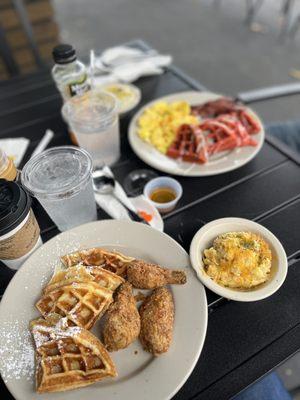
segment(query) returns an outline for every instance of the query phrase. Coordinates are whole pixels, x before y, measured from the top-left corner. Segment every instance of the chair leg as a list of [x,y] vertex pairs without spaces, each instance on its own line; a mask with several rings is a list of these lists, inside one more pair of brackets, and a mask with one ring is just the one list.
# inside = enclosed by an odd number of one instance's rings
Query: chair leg
[[246,5],[247,9],[245,21],[246,25],[251,26],[252,22],[253,24],[254,19],[264,2],[264,0],[246,0]]
[[26,34],[36,63],[39,67],[43,67],[45,64],[42,59],[40,55],[38,47],[35,40],[34,35],[31,24],[29,20],[27,12],[23,0],[12,0],[13,4],[18,15],[20,19],[20,21]]
[[251,21],[253,14],[253,7],[254,5],[253,0],[246,0],[246,15],[245,22],[248,26],[249,25],[249,21]]
[[7,72],[11,75],[9,76],[15,76],[19,74],[20,72],[18,64],[17,64],[12,52],[11,48],[8,43],[6,37],[5,32],[1,25],[0,26],[0,52],[2,57],[1,57],[6,67]]
[[300,25],[300,13],[296,18],[294,22],[291,26],[289,30],[288,34],[291,39],[294,39],[299,29]]
[[222,0],[213,0],[213,5],[215,8],[219,8],[221,5]]
[[290,30],[291,20],[291,12],[295,2],[294,0],[283,0],[282,4],[281,13],[281,27],[280,31],[279,36],[280,39],[284,39],[289,33],[291,29]]
[[281,9],[281,13],[284,15],[287,15],[289,12],[291,8],[293,1],[291,0],[283,0]]

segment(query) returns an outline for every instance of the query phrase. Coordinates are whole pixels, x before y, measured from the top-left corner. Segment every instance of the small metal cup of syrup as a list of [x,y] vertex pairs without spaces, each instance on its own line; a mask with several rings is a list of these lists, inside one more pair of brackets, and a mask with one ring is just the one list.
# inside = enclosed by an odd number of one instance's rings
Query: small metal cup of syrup
[[144,190],[144,196],[151,201],[161,214],[167,213],[173,210],[176,206],[178,202],[182,195],[182,187],[178,181],[172,178],[164,176],[152,179],[145,185]]

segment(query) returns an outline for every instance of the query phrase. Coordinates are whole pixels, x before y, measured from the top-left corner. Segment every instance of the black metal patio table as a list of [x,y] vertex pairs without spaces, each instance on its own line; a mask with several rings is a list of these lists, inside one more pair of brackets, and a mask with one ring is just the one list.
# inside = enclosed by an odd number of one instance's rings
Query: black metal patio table
[[[176,400],[229,399],[299,350],[300,345],[300,159],[274,139],[267,136],[265,144],[256,158],[246,165],[234,171],[216,176],[196,178],[178,177],[184,189],[184,194],[176,210],[164,216],[165,232],[175,239],[188,251],[192,237],[202,225],[217,218],[232,216],[248,218],[260,223],[272,231],[282,243],[288,256],[289,268],[287,279],[279,291],[268,299],[251,303],[240,303],[223,299],[207,290],[209,309],[208,331],[203,351],[193,372],[185,384],[175,396]],[[48,127],[56,132],[51,147],[70,143],[66,127],[60,115],[61,100],[48,71],[42,71],[29,76],[17,78],[0,84],[0,137],[28,137],[31,142],[23,162],[27,160]],[[136,83],[142,91],[142,104],[166,94],[189,90],[203,90],[203,86],[173,66],[167,69],[163,75],[143,78]],[[112,169],[121,184],[130,171],[148,167],[132,151],[127,140],[127,127],[133,112],[121,120],[122,156]],[[41,228],[43,241],[47,241],[59,232],[42,208],[36,202],[34,209]],[[0,289],[2,294],[13,275],[12,271],[1,264],[0,273]],[[13,399],[1,379],[0,386],[0,399]],[[99,219],[110,218],[99,208],[98,213]],[[146,48],[146,43],[137,40],[133,45]]]

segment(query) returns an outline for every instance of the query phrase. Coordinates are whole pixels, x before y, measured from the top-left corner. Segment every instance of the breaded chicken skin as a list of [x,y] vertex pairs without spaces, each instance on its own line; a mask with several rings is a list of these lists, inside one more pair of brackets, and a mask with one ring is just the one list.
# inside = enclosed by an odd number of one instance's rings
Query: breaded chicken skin
[[162,287],[154,290],[152,294],[145,299],[139,310],[141,318],[141,323],[140,340],[145,350],[155,355],[159,355],[168,351],[172,340],[174,320],[174,306],[172,294],[167,288]]
[[119,287],[117,292],[115,301],[110,307],[107,312],[103,332],[103,337],[104,343],[108,351],[115,351],[126,348],[137,338],[140,332],[140,317],[136,306],[136,302],[132,292],[132,287],[130,283],[126,282]]
[[155,264],[147,263],[141,260],[134,260],[128,265],[127,270],[127,278],[130,283],[136,288],[143,289],[154,289],[169,284],[186,284],[186,275],[184,271],[178,270],[174,270],[161,267]]

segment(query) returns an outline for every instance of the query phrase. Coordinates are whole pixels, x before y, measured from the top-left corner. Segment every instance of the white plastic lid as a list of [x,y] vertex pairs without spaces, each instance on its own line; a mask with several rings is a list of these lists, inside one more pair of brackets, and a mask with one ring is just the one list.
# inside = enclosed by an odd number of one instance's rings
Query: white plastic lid
[[79,128],[81,132],[87,133],[107,129],[110,125],[114,123],[118,110],[118,103],[116,98],[112,94],[96,89],[86,91],[83,95],[77,95],[72,97],[65,102],[62,108],[62,114],[64,118],[71,126],[75,131]]
[[34,196],[39,198],[60,199],[70,197],[84,189],[91,176],[93,166],[91,156],[85,150],[72,146],[63,146],[61,147],[53,147],[35,156],[26,163],[21,174],[21,180],[24,187]]

